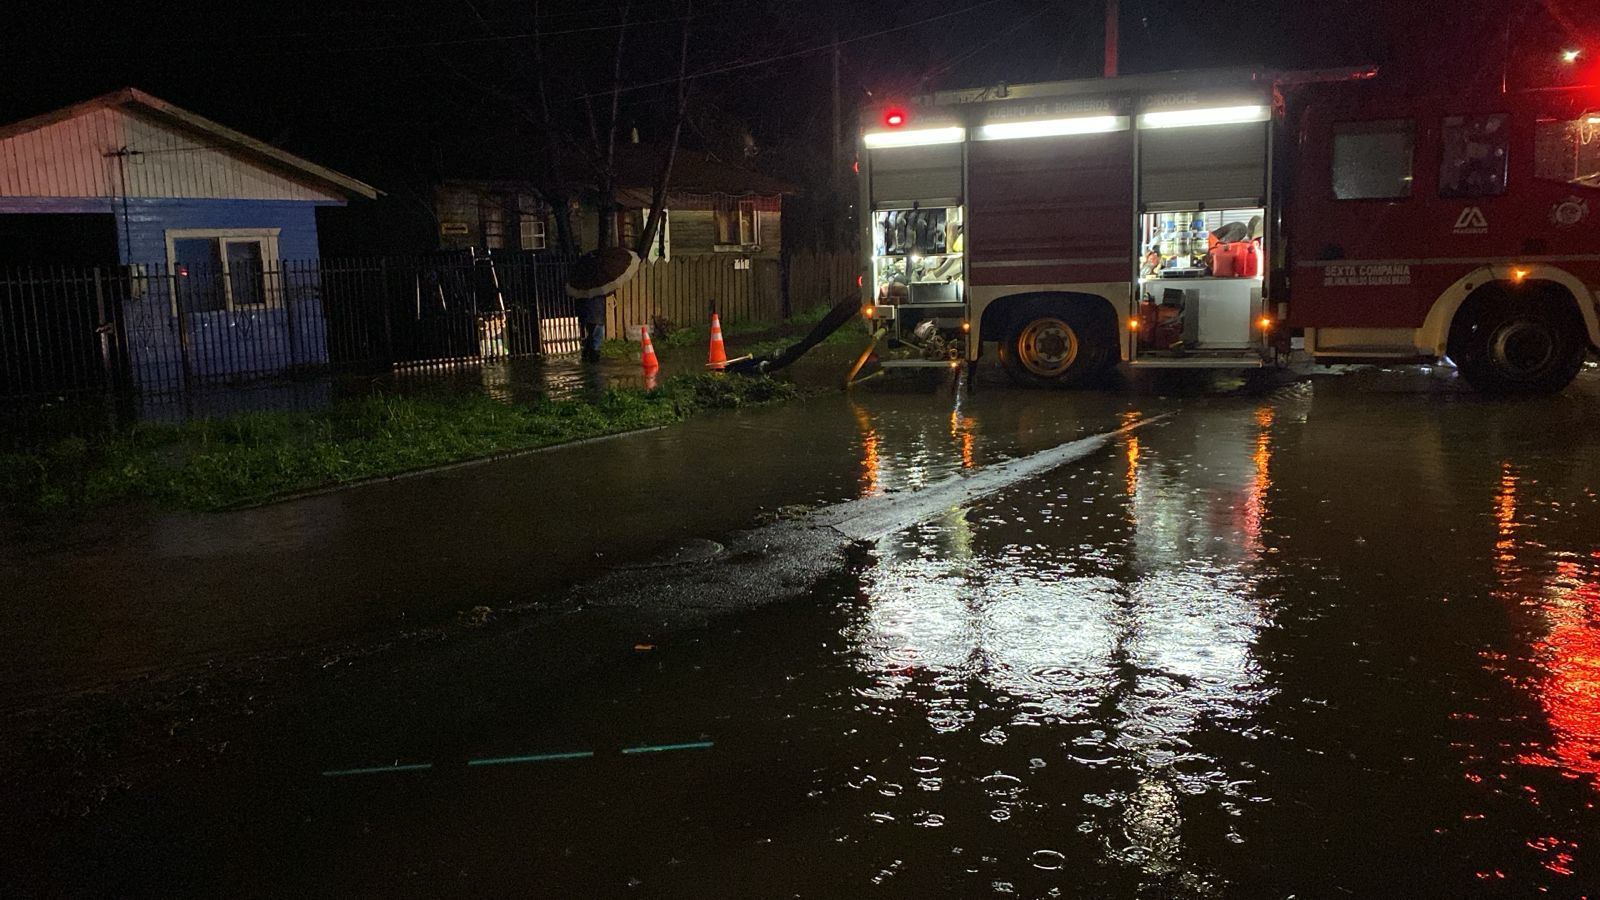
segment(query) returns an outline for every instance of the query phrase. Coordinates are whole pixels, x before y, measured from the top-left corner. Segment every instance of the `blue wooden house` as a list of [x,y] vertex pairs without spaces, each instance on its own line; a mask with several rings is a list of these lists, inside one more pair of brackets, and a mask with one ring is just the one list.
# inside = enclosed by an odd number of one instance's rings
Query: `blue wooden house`
[[259,375],[327,361],[326,325],[320,299],[316,209],[378,196],[374,188],[135,89],[129,88],[0,128],[0,264],[91,267],[112,273],[129,369],[135,384],[148,387],[188,379]]

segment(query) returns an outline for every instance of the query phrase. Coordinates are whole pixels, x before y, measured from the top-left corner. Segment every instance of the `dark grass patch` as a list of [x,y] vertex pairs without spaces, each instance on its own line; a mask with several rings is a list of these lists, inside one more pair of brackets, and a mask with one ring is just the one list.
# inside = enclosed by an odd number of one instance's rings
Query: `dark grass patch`
[[0,453],[0,501],[34,511],[81,510],[121,503],[143,503],[171,509],[214,510],[265,500],[284,494],[676,422],[700,411],[774,402],[797,396],[793,385],[771,380],[707,374],[667,378],[657,390],[613,389],[595,399],[556,400],[514,405],[479,396],[414,396],[376,395],[345,401],[318,412],[253,412],[177,425],[141,424],[111,435],[64,437],[41,447]]

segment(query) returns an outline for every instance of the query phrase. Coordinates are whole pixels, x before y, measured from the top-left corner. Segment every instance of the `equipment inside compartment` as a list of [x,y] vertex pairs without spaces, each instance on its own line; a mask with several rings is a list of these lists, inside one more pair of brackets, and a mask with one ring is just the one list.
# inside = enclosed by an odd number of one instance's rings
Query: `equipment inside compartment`
[[1260,270],[1259,256],[1264,210],[1254,209],[1146,213],[1141,220],[1141,277],[1258,277]]
[[880,210],[873,213],[872,222],[877,302],[881,304],[941,304],[962,302],[961,286],[963,277],[962,253],[963,239],[960,207],[923,208]]
[[1265,209],[1246,208],[1242,209],[1147,212],[1140,218],[1139,303],[1137,318],[1138,345],[1142,350],[1179,353],[1199,349],[1241,349],[1253,345],[1252,324],[1261,310],[1263,277],[1262,236]]

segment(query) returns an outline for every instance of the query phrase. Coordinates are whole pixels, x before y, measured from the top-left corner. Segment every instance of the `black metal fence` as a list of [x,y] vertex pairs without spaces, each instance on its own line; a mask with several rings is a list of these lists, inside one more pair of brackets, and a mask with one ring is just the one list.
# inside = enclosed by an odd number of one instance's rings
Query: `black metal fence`
[[[384,372],[407,368],[452,366],[513,357],[577,352],[579,335],[575,304],[562,289],[571,260],[547,254],[511,253],[489,257],[457,254],[418,257],[295,261],[219,260],[211,271],[180,265],[0,270],[0,397],[101,390],[164,394],[199,387],[330,371]],[[753,260],[722,254],[651,263],[610,303],[609,336],[622,337],[629,326],[665,319],[692,325],[719,311],[725,321],[777,321],[787,312],[835,301],[854,292],[858,262],[849,255],[796,256],[781,268],[776,259]]]
[[42,268],[0,271],[0,395],[13,396],[91,390],[129,390],[157,393],[315,371],[380,371],[573,351],[577,346],[576,311],[562,289],[569,261],[558,257],[528,254],[477,258],[460,256],[268,262],[243,269],[202,271],[185,267],[137,266],[86,269]]

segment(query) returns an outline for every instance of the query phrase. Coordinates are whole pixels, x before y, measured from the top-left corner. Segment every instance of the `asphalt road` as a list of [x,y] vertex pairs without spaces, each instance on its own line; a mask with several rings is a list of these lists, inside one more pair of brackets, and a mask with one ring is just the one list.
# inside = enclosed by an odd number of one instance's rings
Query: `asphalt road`
[[[10,560],[58,616],[7,611],[6,638],[33,656],[0,663],[13,705],[4,789],[14,795],[0,887],[68,894],[313,894],[595,896],[1206,896],[1581,895],[1600,879],[1600,455],[1600,371],[1557,398],[1503,402],[1470,395],[1444,373],[1365,372],[1247,392],[1228,382],[1142,381],[1108,393],[1038,392],[881,378],[856,394],[703,419],[665,431],[219,517],[163,519],[44,543]],[[143,681],[66,701],[63,688],[143,675]]]

